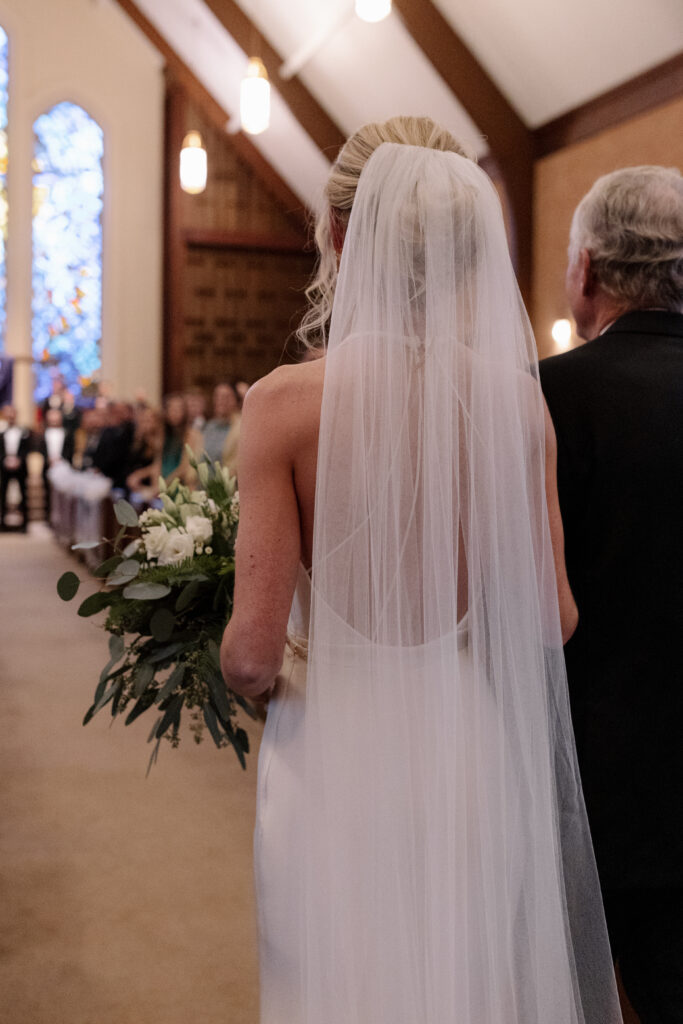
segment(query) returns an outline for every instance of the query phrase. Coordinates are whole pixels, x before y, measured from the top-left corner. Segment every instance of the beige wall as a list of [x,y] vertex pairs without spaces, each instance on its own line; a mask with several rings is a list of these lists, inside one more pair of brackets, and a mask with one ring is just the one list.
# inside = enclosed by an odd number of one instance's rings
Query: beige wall
[[570,146],[538,161],[535,168],[534,195],[534,253],[531,316],[541,357],[559,352],[549,334],[554,319],[570,316],[564,292],[564,277],[569,229],[573,210],[597,177],[621,167],[643,164],[656,164],[683,167],[683,96],[646,114],[632,119],[582,142]]
[[161,58],[122,11],[109,0],[0,0],[0,22],[9,35],[10,57],[9,116],[9,223],[7,253],[8,290],[6,351],[17,358],[15,397],[22,419],[28,421],[31,413],[31,190],[32,126],[37,116],[64,99],[77,103],[98,121],[104,132],[105,206],[103,216],[103,376],[111,381],[114,393],[129,397],[139,385],[155,399],[160,389],[161,321],[163,120],[164,86]]

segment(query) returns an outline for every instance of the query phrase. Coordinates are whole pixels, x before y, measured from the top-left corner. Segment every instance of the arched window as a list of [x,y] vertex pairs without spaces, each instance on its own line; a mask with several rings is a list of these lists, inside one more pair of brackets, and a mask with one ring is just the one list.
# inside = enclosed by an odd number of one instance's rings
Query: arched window
[[6,273],[6,249],[8,212],[7,189],[8,148],[7,139],[9,66],[8,65],[8,36],[0,26],[0,352],[4,350],[6,315],[6,292],[7,288]]
[[77,395],[90,384],[101,365],[103,155],[103,131],[82,107],[63,101],[38,118],[34,125],[33,197],[32,342],[36,373],[35,397],[39,401],[51,393],[53,375],[61,374],[68,388]]

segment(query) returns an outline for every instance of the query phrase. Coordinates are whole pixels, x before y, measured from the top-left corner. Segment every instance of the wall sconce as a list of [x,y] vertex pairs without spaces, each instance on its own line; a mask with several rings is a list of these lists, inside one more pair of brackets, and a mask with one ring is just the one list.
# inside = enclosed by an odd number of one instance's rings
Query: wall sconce
[[190,194],[199,194],[206,188],[207,176],[207,154],[203,144],[202,137],[198,131],[190,131],[185,135],[180,154],[180,183],[183,190]]
[[572,327],[571,322],[567,319],[563,318],[555,321],[552,326],[551,333],[553,339],[558,347],[564,350],[569,348],[572,335]]
[[242,130],[250,134],[259,134],[269,128],[270,118],[270,84],[266,68],[261,59],[253,56],[249,61],[246,74],[241,83],[240,94],[240,117]]

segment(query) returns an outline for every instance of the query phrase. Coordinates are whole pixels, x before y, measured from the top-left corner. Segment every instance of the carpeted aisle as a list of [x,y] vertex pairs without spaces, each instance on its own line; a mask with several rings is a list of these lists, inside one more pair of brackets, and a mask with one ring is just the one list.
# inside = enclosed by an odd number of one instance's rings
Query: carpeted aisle
[[80,724],[106,656],[106,636],[89,620],[82,620],[56,597],[55,580],[75,563],[46,535],[0,535],[0,1023],[5,1024],[256,1024],[258,996],[251,851],[256,777],[255,751],[244,773],[230,751],[217,751],[209,738],[198,748],[187,734],[177,751],[162,743],[158,763],[146,780],[149,723],[144,718],[128,728],[104,711],[85,728]]

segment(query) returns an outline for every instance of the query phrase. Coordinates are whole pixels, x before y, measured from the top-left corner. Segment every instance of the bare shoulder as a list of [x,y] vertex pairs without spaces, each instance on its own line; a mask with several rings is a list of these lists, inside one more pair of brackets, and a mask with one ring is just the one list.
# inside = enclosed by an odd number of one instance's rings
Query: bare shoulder
[[276,435],[284,443],[297,440],[318,423],[324,376],[324,358],[307,363],[280,366],[254,384],[249,390],[244,401],[242,430],[248,433],[261,429],[272,435]]
[[271,415],[276,409],[279,414],[320,398],[324,376],[323,358],[310,363],[280,366],[254,384],[249,390],[245,399],[244,410],[250,417],[262,414]]

